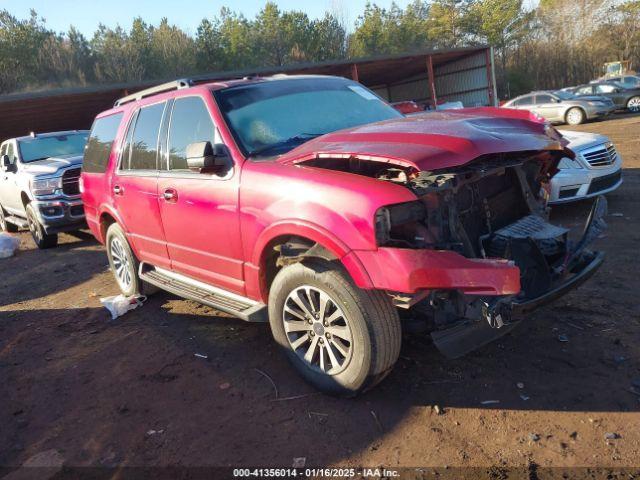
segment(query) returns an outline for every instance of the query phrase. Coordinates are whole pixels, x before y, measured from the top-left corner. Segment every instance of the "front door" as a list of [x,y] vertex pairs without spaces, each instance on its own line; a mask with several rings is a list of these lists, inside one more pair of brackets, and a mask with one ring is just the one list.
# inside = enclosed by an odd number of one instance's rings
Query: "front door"
[[158,174],[157,165],[159,134],[166,105],[166,101],[143,107],[135,114],[129,126],[119,165],[111,186],[117,210],[121,216],[127,236],[139,259],[168,269],[170,265],[159,209],[158,192]]
[[548,121],[557,121],[562,119],[559,113],[560,105],[553,97],[549,95],[540,94],[535,96],[535,104],[533,110]]
[[239,173],[230,162],[228,168],[202,174],[188,169],[185,151],[189,144],[208,141],[220,151],[221,142],[206,101],[201,96],[187,96],[174,99],[167,136],[164,171],[160,173],[158,187],[161,214],[172,270],[215,286],[240,294],[244,294],[238,203],[239,187]]
[[13,171],[3,170],[0,173],[0,203],[8,214],[16,214],[24,216],[24,210],[21,197],[21,192],[17,182],[18,177],[17,170],[19,166],[17,155],[17,150],[13,140],[7,142],[1,149],[2,153],[8,156],[13,165]]

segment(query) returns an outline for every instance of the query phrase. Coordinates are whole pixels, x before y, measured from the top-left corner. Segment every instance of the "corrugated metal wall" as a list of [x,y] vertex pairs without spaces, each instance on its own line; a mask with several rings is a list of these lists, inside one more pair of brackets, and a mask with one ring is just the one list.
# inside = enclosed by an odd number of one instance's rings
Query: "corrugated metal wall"
[[434,67],[435,82],[438,101],[462,101],[465,107],[486,106],[491,105],[489,79],[487,65],[487,56],[485,52],[480,52],[447,64]]
[[[446,102],[461,101],[465,107],[486,106],[494,106],[493,100],[496,96],[489,93],[494,91],[493,65],[487,66],[487,58],[491,63],[491,56],[484,51],[480,51],[461,59],[439,66],[434,64],[434,71],[437,99],[439,103]],[[374,91],[382,97],[391,102],[411,101],[426,102],[430,100],[429,85],[427,71],[427,62],[425,57],[425,74],[409,78],[400,83],[389,85],[380,85],[373,87]]]

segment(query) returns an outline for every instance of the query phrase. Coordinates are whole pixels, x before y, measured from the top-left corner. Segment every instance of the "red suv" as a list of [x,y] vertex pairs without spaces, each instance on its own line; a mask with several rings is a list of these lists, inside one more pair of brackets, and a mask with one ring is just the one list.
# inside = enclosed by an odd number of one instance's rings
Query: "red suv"
[[559,296],[587,279],[600,265],[604,256],[585,247],[603,229],[604,200],[596,201],[582,240],[570,242],[567,229],[548,223],[547,192],[558,161],[573,154],[565,148],[566,142],[552,127],[527,112],[487,108],[440,112],[406,118],[362,85],[343,78],[315,76],[278,76],[212,83],[182,80],[127,96],[96,118],[85,153],[81,185],[87,221],[95,237],[106,245],[110,265],[123,294],[145,293],[151,285],[198,301],[248,321],[269,321],[274,338],[303,377],[323,391],[350,396],[374,385],[387,375],[398,358],[403,327],[427,326],[437,346],[449,356],[459,356],[505,333],[528,311]]

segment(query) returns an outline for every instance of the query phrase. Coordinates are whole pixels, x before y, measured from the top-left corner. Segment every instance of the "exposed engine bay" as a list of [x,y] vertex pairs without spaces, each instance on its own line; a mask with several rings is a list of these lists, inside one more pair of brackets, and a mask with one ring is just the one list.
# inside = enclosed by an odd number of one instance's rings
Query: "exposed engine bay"
[[378,245],[399,248],[447,250],[454,251],[468,258],[500,258],[512,261],[520,270],[521,292],[515,296],[487,297],[463,294],[455,290],[432,291],[410,298],[400,296],[397,305],[408,309],[408,316],[424,319],[436,343],[446,354],[456,357],[492,340],[497,335],[482,328],[481,339],[460,339],[475,329],[460,327],[478,322],[494,331],[512,323],[514,312],[532,310],[538,299],[555,293],[562,294],[559,290],[586,265],[593,263],[597,254],[585,249],[606,227],[603,217],[606,213],[606,200],[600,196],[594,205],[581,240],[572,243],[567,228],[549,223],[548,184],[561,156],[559,152],[520,152],[481,157],[464,166],[443,171],[417,171],[370,160],[320,158],[305,164],[368,176],[402,185],[412,190],[419,197],[417,201],[380,208],[376,215],[376,236]]

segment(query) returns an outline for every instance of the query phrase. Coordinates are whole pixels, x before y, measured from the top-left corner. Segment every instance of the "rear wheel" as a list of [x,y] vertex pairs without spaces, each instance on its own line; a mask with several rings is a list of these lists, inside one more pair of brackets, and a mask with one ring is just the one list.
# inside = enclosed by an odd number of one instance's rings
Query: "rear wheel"
[[18,227],[15,225],[11,223],[6,221],[6,217],[3,209],[1,205],[0,206],[0,231],[4,231],[6,232],[13,233],[18,232]]
[[627,109],[632,112],[636,113],[640,112],[640,96],[637,96],[630,98],[627,103]]
[[156,287],[151,286],[141,280],[138,275],[139,262],[135,256],[127,240],[123,230],[117,223],[112,223],[107,230],[105,243],[110,267],[121,291],[125,296],[140,295],[149,295],[157,291]]
[[296,264],[283,268],[276,276],[271,287],[269,299],[269,319],[274,338],[283,349],[292,364],[304,378],[321,391],[342,396],[353,396],[377,384],[390,372],[399,355],[401,340],[401,329],[399,317],[389,298],[383,292],[362,290],[356,287],[342,270],[328,263],[316,261],[305,264]]
[[578,125],[583,123],[586,117],[584,112],[581,108],[575,107],[569,110],[566,114],[566,123],[570,125]]
[[27,204],[26,208],[27,220],[30,232],[34,241],[39,249],[46,249],[56,247],[58,243],[58,234],[47,234],[38,219],[34,208],[32,204]]

